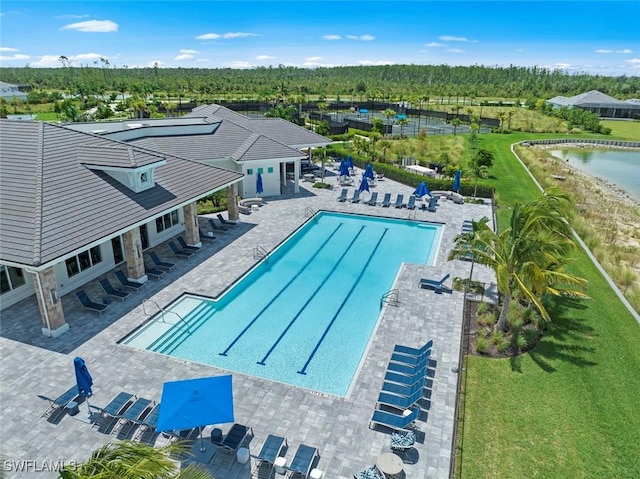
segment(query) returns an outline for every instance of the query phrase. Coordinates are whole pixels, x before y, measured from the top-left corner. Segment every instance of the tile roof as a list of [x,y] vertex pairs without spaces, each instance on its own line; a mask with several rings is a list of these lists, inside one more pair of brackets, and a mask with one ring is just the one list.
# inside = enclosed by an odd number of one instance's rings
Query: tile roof
[[[0,261],[36,266],[46,264],[120,231],[240,180],[243,174],[164,154],[162,155],[139,146],[122,143],[56,125],[39,122],[18,122],[0,121]],[[82,164],[93,160],[118,166],[142,164],[166,158],[166,164],[155,169],[156,186],[140,193],[135,193],[102,171],[91,170]]]

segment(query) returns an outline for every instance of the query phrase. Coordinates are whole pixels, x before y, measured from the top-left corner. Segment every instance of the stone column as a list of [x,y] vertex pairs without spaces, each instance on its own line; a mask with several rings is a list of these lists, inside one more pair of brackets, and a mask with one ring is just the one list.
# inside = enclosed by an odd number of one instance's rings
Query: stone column
[[294,194],[298,194],[300,190],[299,186],[299,182],[301,171],[301,161],[302,160],[298,159],[294,162]]
[[42,333],[48,337],[58,337],[69,329],[68,323],[66,323],[62,306],[62,302],[58,296],[58,286],[54,270],[50,267],[45,270],[33,273],[33,279],[36,296],[41,315],[41,320],[43,324]]
[[138,227],[136,227],[126,232],[122,235],[123,239],[126,264],[126,275],[129,280],[140,283],[144,283],[149,279],[145,273],[145,272],[140,231]]
[[234,183],[228,187],[227,192],[227,206],[228,216],[230,221],[239,221],[239,213],[237,200],[238,192],[238,183]]
[[195,201],[184,206],[183,209],[185,232],[185,240],[187,245],[200,248],[202,244],[200,240],[197,213],[197,204]]

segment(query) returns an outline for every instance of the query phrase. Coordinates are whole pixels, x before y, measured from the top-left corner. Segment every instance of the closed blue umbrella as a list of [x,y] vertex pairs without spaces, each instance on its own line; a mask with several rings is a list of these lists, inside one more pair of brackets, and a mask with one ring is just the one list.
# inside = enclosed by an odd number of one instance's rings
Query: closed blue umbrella
[[371,164],[372,163],[368,163],[365,169],[363,176],[367,178],[374,179],[375,177],[373,172],[373,168]]
[[352,169],[354,165],[353,164],[353,160],[351,155],[350,154],[347,158],[347,164],[350,170],[351,169]]
[[86,399],[89,415],[91,415],[91,412],[89,403],[88,398],[92,395],[92,391],[91,387],[93,383],[92,378],[87,368],[84,360],[79,357],[74,357],[74,367],[78,392],[78,394]]
[[421,182],[418,186],[414,192],[414,195],[419,198],[423,197],[421,196],[429,195],[429,191],[427,186],[425,182]]
[[[200,428],[210,425],[234,422],[234,412],[232,382],[232,375],[225,375],[169,382],[164,382],[161,400],[161,405],[156,429],[160,432],[167,431]],[[202,448],[204,451],[204,443],[202,442]]]
[[263,183],[261,173],[259,173],[257,174],[256,185],[256,191],[257,195],[263,193]]
[[460,186],[460,184],[461,170],[456,170],[455,174],[454,175],[453,188],[452,186],[453,191],[458,192],[459,192]]
[[349,170],[348,163],[347,161],[342,161],[340,167],[339,172],[340,176],[350,176]]
[[367,192],[369,191],[369,187],[367,177],[365,176],[364,175],[360,184],[359,189],[360,192],[367,191]]

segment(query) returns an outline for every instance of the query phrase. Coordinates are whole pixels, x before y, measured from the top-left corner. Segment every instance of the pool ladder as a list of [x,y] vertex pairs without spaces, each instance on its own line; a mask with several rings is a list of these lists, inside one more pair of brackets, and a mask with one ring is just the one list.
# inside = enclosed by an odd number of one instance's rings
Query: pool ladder
[[253,255],[254,259],[257,259],[268,258],[269,254],[261,245],[257,245],[253,250]]
[[176,315],[182,323],[184,323],[186,327],[188,333],[192,333],[189,329],[189,325],[184,319],[181,315],[174,311],[168,311],[160,307],[156,301],[149,299],[143,299],[142,301],[143,311],[145,315],[150,317],[154,315],[147,313],[145,303],[149,302],[153,303],[156,307],[162,314],[161,318],[164,323],[164,317],[167,313],[171,313]]
[[305,210],[304,214],[306,218],[308,218],[314,216],[316,213],[316,211],[310,207],[306,207]]
[[380,300],[380,305],[381,309],[384,304],[389,304],[396,307],[400,305],[399,296],[399,289],[393,289],[383,294]]

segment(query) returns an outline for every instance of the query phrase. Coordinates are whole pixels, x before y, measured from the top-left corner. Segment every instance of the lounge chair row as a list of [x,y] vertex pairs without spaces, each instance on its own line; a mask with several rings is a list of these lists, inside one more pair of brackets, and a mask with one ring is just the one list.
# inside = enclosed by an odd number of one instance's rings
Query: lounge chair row
[[93,408],[98,410],[101,416],[93,425],[101,427],[108,427],[116,421],[120,424],[121,428],[130,427],[126,434],[128,435],[133,427],[140,426],[142,431],[149,430],[154,432],[156,428],[161,405],[150,399],[144,398],[140,398],[131,393],[123,391],[114,397],[106,406],[102,407],[92,405]]
[[[383,199],[379,204],[383,207],[389,207],[393,204],[394,208],[399,208],[416,209],[416,196],[414,195],[409,196],[409,200],[405,205],[404,200],[404,194],[397,194],[395,202],[392,202],[392,193],[385,193]],[[360,196],[360,190],[356,189],[350,199],[348,196],[348,188],[343,188],[336,201],[343,202],[349,201],[353,203],[357,203],[361,201]],[[369,200],[362,202],[372,206],[378,205],[378,200],[379,192],[372,192]],[[429,209],[431,211],[435,211],[435,207],[434,205],[433,210]]]
[[286,466],[286,460],[285,456],[289,447],[286,438],[270,434],[266,439],[257,455],[251,456],[254,460],[252,463],[252,476],[263,477],[269,478],[274,470],[281,474],[285,472],[289,478],[295,476],[305,478],[309,477],[312,470],[317,464],[320,458],[319,452],[317,448],[303,444],[299,445],[291,461],[290,465]]

